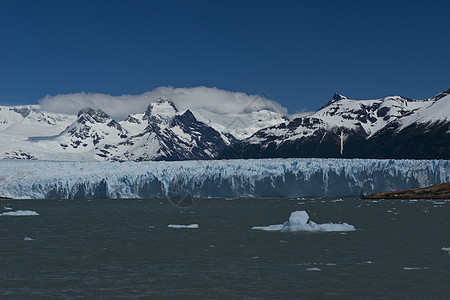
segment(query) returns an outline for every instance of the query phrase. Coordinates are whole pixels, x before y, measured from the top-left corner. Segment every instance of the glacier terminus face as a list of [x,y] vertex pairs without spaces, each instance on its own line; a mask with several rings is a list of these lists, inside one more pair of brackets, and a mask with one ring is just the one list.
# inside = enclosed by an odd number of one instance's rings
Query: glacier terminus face
[[248,160],[227,160],[156,162],[65,162],[26,160],[0,160],[0,196],[18,199],[66,199],[105,198],[180,198],[261,197],[344,197],[368,195],[377,192],[413,189],[450,181],[450,160],[391,160],[357,159],[252,159]]

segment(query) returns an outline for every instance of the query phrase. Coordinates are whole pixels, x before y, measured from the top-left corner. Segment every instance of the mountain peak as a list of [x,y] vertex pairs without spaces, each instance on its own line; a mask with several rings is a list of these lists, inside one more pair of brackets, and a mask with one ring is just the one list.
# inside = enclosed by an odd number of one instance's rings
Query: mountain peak
[[188,108],[182,115],[180,115],[178,119],[181,120],[182,120],[183,123],[188,124],[192,123],[197,121],[197,120],[193,114]]
[[168,99],[163,98],[159,98],[156,103],[156,104],[160,106],[164,105],[168,105],[176,112],[178,112],[178,110],[173,101],[172,101]]
[[338,93],[334,93],[333,98],[332,96],[330,103],[331,101],[331,103],[336,101],[348,99],[348,98]]
[[436,101],[448,95],[450,95],[450,88],[447,89],[440,93],[430,99],[430,100],[434,100]]
[[334,94],[330,100],[331,101],[329,101],[323,106],[318,110],[320,110],[336,102],[341,100],[345,100],[348,99],[348,98],[338,93],[334,93]]
[[150,120],[151,117],[157,115],[161,118],[165,119],[169,119],[173,117],[177,112],[178,114],[178,110],[175,105],[171,100],[161,98],[155,102],[149,104],[143,118],[145,120]]
[[106,123],[105,122],[111,120],[110,116],[103,111],[101,110],[95,110],[91,108],[87,107],[79,111],[77,116],[77,120],[81,123],[85,122],[85,121],[89,120],[92,122]]

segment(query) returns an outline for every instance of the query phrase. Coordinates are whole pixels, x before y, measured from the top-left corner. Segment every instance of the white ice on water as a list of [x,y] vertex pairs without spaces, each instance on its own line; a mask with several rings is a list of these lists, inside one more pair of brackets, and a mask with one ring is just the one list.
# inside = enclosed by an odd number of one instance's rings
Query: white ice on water
[[310,268],[306,268],[307,271],[321,271],[321,269],[316,267],[312,267]]
[[183,198],[187,197],[200,198],[271,197],[295,198],[300,197],[347,197],[364,195],[379,192],[417,188],[450,181],[450,160],[395,160],[353,159],[250,159],[240,160],[191,161],[171,162],[127,162],[123,163],[101,162],[67,162],[0,160],[0,196],[18,199],[59,199],[90,198]]
[[197,224],[184,225],[174,224],[169,224],[168,227],[171,228],[179,229],[183,228],[188,229],[198,229],[199,227],[199,225]]
[[5,212],[1,214],[0,215],[1,216],[38,216],[39,214],[37,212],[29,210],[19,210],[15,211],[11,211]]
[[283,228],[283,224],[275,224],[277,225],[261,226],[255,226],[251,228],[255,230],[273,231],[281,231]]
[[309,221],[309,216],[306,211],[295,211],[290,214],[289,221],[287,221],[283,224],[264,226],[256,226],[251,229],[258,230],[270,231],[293,232],[298,232],[302,231],[309,232],[334,232],[355,231],[355,226],[345,223],[330,223],[318,224],[310,220]]
[[450,256],[450,247],[442,247],[441,250],[446,251],[447,251]]

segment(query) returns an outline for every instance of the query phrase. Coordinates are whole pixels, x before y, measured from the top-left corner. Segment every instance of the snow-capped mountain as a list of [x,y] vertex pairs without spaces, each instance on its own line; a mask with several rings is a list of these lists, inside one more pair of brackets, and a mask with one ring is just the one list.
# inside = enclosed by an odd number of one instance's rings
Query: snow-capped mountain
[[350,157],[373,158],[450,158],[450,88],[436,96],[425,100],[414,100],[398,96],[374,100],[352,100],[336,93],[326,105],[310,116],[295,119],[291,121],[260,130],[250,137],[234,144],[223,153],[223,157],[242,158],[280,157]]
[[209,159],[216,157],[226,146],[230,144],[230,139],[213,128],[202,122],[198,121],[189,109],[181,114],[170,100],[159,100],[158,102],[150,104],[148,108],[144,114],[140,114],[130,115],[125,121],[121,122],[122,126],[131,134],[121,142],[113,144],[105,144],[97,155],[105,158],[109,160],[120,161],[131,160],[136,161],[159,160],[176,160]]
[[[144,113],[129,115],[124,121],[117,121],[101,110],[86,108],[79,111],[77,116],[73,118],[69,115],[54,115],[41,113],[38,107],[17,107],[5,108],[1,119],[4,130],[0,132],[0,152],[3,158],[53,160],[76,160],[86,161],[101,160],[124,161],[211,159],[217,156],[228,145],[235,141],[234,137],[227,133],[221,133],[210,126],[198,120],[191,110],[179,111],[171,100],[161,99],[150,104]],[[39,116],[31,118],[32,114]],[[17,132],[24,133],[20,136]],[[28,122],[28,126],[23,125]],[[43,133],[40,137],[39,132]]]
[[[259,103],[256,109],[248,108],[222,113],[203,105],[194,109],[180,108],[169,99],[151,100],[146,109],[139,113],[133,113],[122,119],[116,119],[101,109],[82,108],[76,115],[41,111],[39,105],[0,107],[0,158],[69,161],[104,161],[190,160],[197,159],[297,157],[394,158],[450,158],[450,89],[428,99],[416,100],[396,96],[373,100],[352,100],[336,93],[323,108],[310,115],[289,120],[283,113],[269,105]],[[183,106],[181,98],[176,102]]]
[[34,136],[53,135],[59,134],[63,130],[75,120],[77,116],[62,114],[48,113],[40,110],[39,105],[25,105],[21,106],[0,106],[0,132],[3,134],[16,135],[30,137]]

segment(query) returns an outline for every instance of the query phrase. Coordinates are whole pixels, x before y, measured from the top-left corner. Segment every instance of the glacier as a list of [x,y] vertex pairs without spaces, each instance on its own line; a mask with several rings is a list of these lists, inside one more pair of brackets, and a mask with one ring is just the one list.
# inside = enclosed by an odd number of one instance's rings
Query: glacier
[[387,160],[365,159],[295,159],[209,160],[205,161],[147,162],[69,162],[26,160],[0,160],[0,196],[18,199],[50,199],[147,198],[211,198],[264,197],[290,198],[301,197],[356,197],[378,192],[413,189],[450,181],[450,160]]

